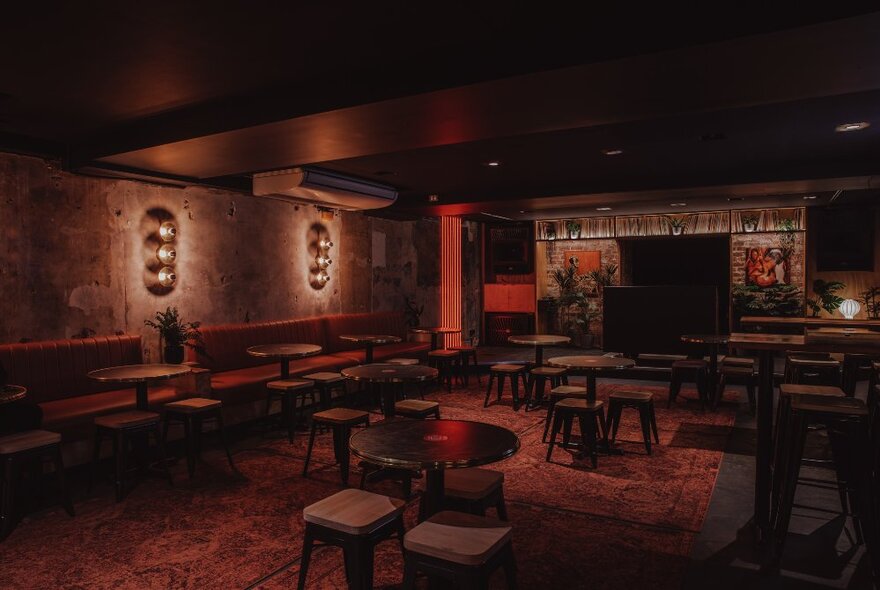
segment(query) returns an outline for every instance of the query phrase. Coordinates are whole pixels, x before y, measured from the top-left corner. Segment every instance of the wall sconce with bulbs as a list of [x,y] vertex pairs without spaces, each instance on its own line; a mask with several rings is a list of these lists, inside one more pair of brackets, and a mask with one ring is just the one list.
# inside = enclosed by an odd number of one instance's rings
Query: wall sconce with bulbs
[[164,265],[158,272],[158,281],[161,286],[166,288],[175,286],[177,278],[175,270],[173,267],[177,259],[177,254],[176,249],[172,243],[176,239],[177,233],[177,229],[175,224],[169,221],[165,221],[160,225],[159,232],[160,239],[164,242],[156,251],[156,255],[159,261]]
[[329,273],[327,272],[327,268],[332,262],[329,256],[329,251],[333,246],[333,242],[326,238],[322,238],[319,242],[319,252],[316,258],[316,263],[320,269],[317,277],[319,282],[323,284],[327,283],[330,279]]

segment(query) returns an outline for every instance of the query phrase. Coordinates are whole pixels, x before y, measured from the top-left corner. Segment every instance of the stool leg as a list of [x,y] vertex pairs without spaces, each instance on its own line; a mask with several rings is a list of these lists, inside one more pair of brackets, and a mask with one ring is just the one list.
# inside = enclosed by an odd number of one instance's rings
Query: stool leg
[[0,503],[0,535],[0,540],[6,539],[13,527],[14,513],[15,479],[14,459],[9,455],[4,461],[2,493],[2,503]]
[[344,487],[348,487],[349,469],[349,450],[347,442],[349,437],[350,427],[343,425],[338,426],[334,426],[333,433],[336,458],[340,465],[341,477]]
[[552,423],[551,421],[553,417],[555,406],[555,399],[551,396],[550,404],[549,404],[546,417],[545,418],[545,424],[544,431],[542,437],[542,442],[546,442],[549,429]]
[[158,454],[158,463],[164,471],[166,478],[168,481],[169,485],[173,487],[173,479],[171,471],[166,460],[166,455],[164,442],[161,436],[159,425],[158,422],[152,432],[156,439]]
[[518,411],[519,407],[519,392],[518,375],[512,375],[510,379],[512,392],[513,406],[514,411]]
[[190,416],[186,415],[183,419],[187,463],[187,467],[189,478],[193,477],[195,470],[195,452],[193,436],[193,426]]
[[498,500],[495,506],[497,514],[499,519],[503,521],[508,521],[508,517],[502,486],[499,490],[498,495]]
[[501,373],[498,375],[497,392],[497,400],[500,404],[502,398],[504,382],[506,374]]
[[656,421],[655,408],[652,400],[649,405],[649,409],[650,423],[656,445],[660,443],[659,438],[658,430]]
[[[289,443],[293,444],[294,435],[297,419],[297,406],[298,396],[289,394],[285,396],[286,404],[286,417]],[[305,402],[304,396],[301,401]]]
[[493,385],[496,376],[492,373],[490,373],[488,384],[484,401],[484,408],[488,407]]
[[553,422],[550,441],[547,452],[546,461],[550,463],[553,448],[555,444],[557,434],[561,428],[561,416],[557,413],[553,418]]
[[230,450],[224,423],[222,407],[216,410],[216,418],[221,442],[223,446],[231,469],[235,470],[235,466],[233,460]]
[[596,418],[579,415],[578,418],[582,441],[584,455],[589,454],[591,464],[593,468],[597,468],[597,448],[596,425]]
[[126,467],[126,460],[125,462],[126,450],[125,439],[121,429],[113,435],[113,449],[115,461],[115,491],[116,503],[122,500],[124,488],[124,475]]
[[[404,575],[403,586],[403,590],[413,590],[415,586],[415,582],[417,573],[417,565],[413,557],[409,555],[405,555]],[[302,588],[298,589],[302,590]]]
[[511,543],[508,543],[507,549],[504,550],[506,554],[502,564],[504,571],[508,590],[516,590],[517,586],[517,581],[516,576],[517,572],[517,568]]
[[563,417],[563,445],[566,449],[570,445],[571,433],[573,426],[573,419],[569,413],[565,413]]
[[623,408],[622,404],[614,403],[609,409],[609,414],[608,419],[610,431],[610,441],[613,445],[615,443]]
[[756,413],[755,379],[752,377],[747,378],[746,387],[748,399],[749,407],[749,411],[752,416]]
[[303,477],[307,477],[308,473],[308,467],[313,447],[317,427],[317,423],[313,420],[312,420],[306,457],[303,470]]
[[314,539],[309,525],[306,525],[304,536],[300,568],[297,587],[298,590],[304,590],[310,561]]
[[648,409],[645,407],[638,407],[639,416],[645,449],[648,455],[651,455],[651,440],[649,420]]
[[673,370],[671,378],[669,393],[667,404],[667,408],[670,408],[672,404],[675,400],[679,394],[682,382],[682,377],[680,372]]
[[72,517],[75,515],[73,505],[67,487],[60,443],[55,449],[53,454],[54,466],[56,474],[57,482],[59,489],[61,503],[67,513]]
[[463,374],[463,378],[465,387],[469,386],[469,356],[465,353],[460,354],[460,358],[461,368]]
[[793,425],[791,429],[791,440],[787,447],[783,463],[785,467],[779,475],[782,479],[775,533],[776,549],[774,557],[777,561],[781,557],[785,539],[788,531],[802,455],[807,431],[807,420],[802,416],[795,414],[793,418]]

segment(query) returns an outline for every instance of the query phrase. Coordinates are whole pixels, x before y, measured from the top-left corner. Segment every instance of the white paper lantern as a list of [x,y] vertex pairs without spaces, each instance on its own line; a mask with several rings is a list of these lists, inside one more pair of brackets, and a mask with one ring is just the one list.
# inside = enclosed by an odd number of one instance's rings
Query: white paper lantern
[[839,309],[846,319],[854,319],[854,316],[859,313],[861,307],[859,303],[855,300],[851,299],[845,299],[841,304]]

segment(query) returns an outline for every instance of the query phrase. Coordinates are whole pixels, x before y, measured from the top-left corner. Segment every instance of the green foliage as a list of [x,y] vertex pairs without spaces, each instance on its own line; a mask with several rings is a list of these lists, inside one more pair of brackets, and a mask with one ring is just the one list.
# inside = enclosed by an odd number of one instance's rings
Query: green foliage
[[577,261],[572,257],[568,262],[567,266],[561,269],[554,269],[551,274],[551,279],[555,282],[559,292],[559,298],[562,299],[570,295],[579,287],[582,277],[577,272]]
[[566,227],[569,233],[569,237],[573,237],[577,234],[579,236],[581,229],[581,223],[571,220],[566,221]]
[[732,290],[734,312],[739,317],[750,315],[757,316],[796,317],[802,315],[803,309],[803,295],[801,289],[792,285],[778,285],[766,288],[762,288],[756,285],[735,285]]
[[844,300],[843,298],[837,295],[837,292],[843,290],[845,287],[844,283],[837,281],[825,281],[821,279],[814,280],[812,289],[817,298],[806,298],[806,304],[811,312],[813,317],[818,317],[821,309],[831,314],[838,309]]
[[175,347],[180,346],[187,346],[206,356],[203,338],[199,330],[200,322],[183,322],[176,307],[168,307],[165,312],[156,312],[154,320],[144,320],[145,325],[153,328],[157,331],[164,342],[165,346]]
[[869,319],[880,319],[880,298],[880,287],[875,286],[868,289],[860,294],[859,301],[865,305],[865,309]]
[[678,228],[685,229],[688,225],[688,221],[686,217],[679,217],[667,216],[667,220],[671,228],[675,229]]
[[614,284],[614,278],[618,270],[618,266],[614,264],[607,264],[598,269],[590,271],[586,274],[588,281],[591,281],[596,291],[600,293],[605,286],[610,286]]
[[757,215],[751,214],[741,215],[741,220],[743,224],[753,225],[757,225],[759,218]]
[[405,314],[405,322],[407,326],[414,328],[420,326],[420,317],[424,310],[424,304],[417,306],[415,302],[408,297],[405,297],[405,303],[406,307]]

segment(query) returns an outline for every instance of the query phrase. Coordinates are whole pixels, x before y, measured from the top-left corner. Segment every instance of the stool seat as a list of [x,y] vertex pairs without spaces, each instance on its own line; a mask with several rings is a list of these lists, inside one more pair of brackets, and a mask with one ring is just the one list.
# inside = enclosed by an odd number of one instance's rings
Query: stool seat
[[744,366],[753,367],[755,363],[755,359],[746,357],[739,357],[727,356],[723,358],[722,364],[726,365],[739,366]]
[[526,371],[526,365],[500,364],[490,366],[490,371],[494,372],[507,373],[518,373]]
[[831,397],[824,395],[801,394],[793,396],[791,403],[791,411],[812,412],[857,417],[865,417],[869,414],[867,407],[863,401],[857,398],[841,397]]
[[429,351],[428,354],[429,357],[440,358],[457,358],[459,355],[459,351],[454,350],[450,349],[436,349],[438,350]]
[[393,520],[402,513],[405,507],[405,501],[358,489],[348,488],[303,508],[303,517],[305,521],[349,534],[356,535],[366,535]]
[[779,386],[780,394],[785,396],[804,395],[824,396],[833,397],[844,397],[845,395],[841,388],[832,386],[805,385],[784,383]]
[[702,359],[686,359],[684,360],[677,360],[672,363],[672,368],[685,369],[701,369],[706,367],[708,363]]
[[553,388],[550,392],[551,396],[560,397],[586,398],[587,393],[585,387],[564,385]]
[[575,412],[599,412],[605,404],[601,401],[597,400],[592,402],[585,399],[567,397],[555,403],[554,410],[556,411],[563,410],[563,411],[567,410]]
[[741,365],[725,365],[719,368],[719,372],[725,375],[734,376],[752,376],[756,375],[754,368],[750,364],[749,366]]
[[206,398],[200,398],[196,397],[165,404],[165,409],[183,412],[196,412],[211,409],[215,409],[222,406],[221,400],[218,400]]
[[808,358],[800,358],[792,356],[788,358],[788,362],[792,365],[816,367],[838,367],[841,365],[840,361],[832,358],[828,359]]
[[506,544],[510,542],[513,530],[508,524],[492,518],[457,512],[445,511],[436,514],[407,532],[404,538],[404,546],[406,550],[458,564],[475,566],[484,564]]
[[369,418],[369,413],[365,411],[357,410],[346,408],[333,408],[313,414],[313,421],[318,422],[337,424],[348,424],[361,422]]
[[96,417],[94,420],[94,425],[111,429],[121,429],[158,423],[160,418],[159,413],[144,411],[134,410],[109,415]]
[[332,383],[346,380],[340,373],[334,372],[316,372],[303,377],[304,379],[322,383]]
[[653,398],[653,394],[649,392],[631,391],[617,391],[609,394],[609,400],[618,400],[628,404],[646,404],[651,402]]
[[60,443],[61,441],[61,435],[57,433],[43,430],[31,430],[0,437],[0,455],[8,455],[20,452]]
[[406,412],[410,412],[419,413],[432,411],[439,407],[439,402],[426,400],[408,399],[396,402],[395,407],[396,412],[402,414]]
[[446,470],[444,484],[444,496],[461,498],[469,500],[478,500],[484,498],[503,484],[504,476],[503,472],[479,468],[467,468]]
[[449,349],[461,352],[469,352],[476,351],[476,347],[471,345],[463,345],[459,346],[454,346]]
[[286,380],[281,380],[271,381],[267,383],[267,387],[274,390],[288,392],[311,389],[314,385],[314,382],[310,380],[298,379],[290,379]]
[[552,377],[559,376],[563,375],[567,373],[567,369],[559,367],[542,366],[533,368],[530,372],[533,375],[539,375]]
[[395,358],[384,361],[387,364],[393,364],[406,366],[417,365],[419,364],[419,360],[410,358]]

